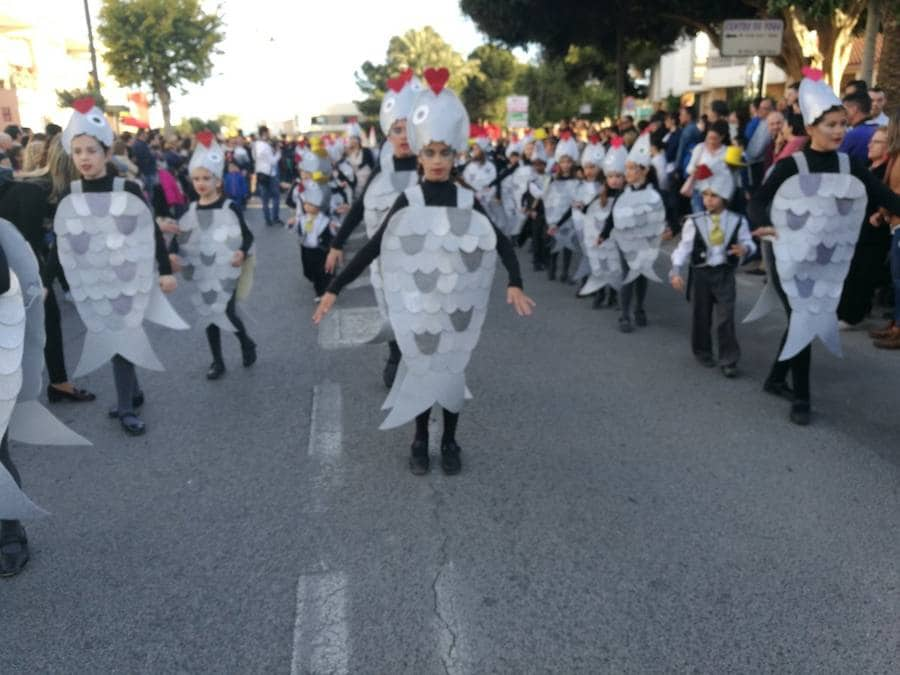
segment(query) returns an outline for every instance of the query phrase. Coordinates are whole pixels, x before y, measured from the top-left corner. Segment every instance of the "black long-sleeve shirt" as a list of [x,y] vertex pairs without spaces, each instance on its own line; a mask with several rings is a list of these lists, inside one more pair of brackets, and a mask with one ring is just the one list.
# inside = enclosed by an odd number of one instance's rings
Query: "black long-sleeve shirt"
[[[155,254],[159,275],[172,275],[172,270],[165,241],[161,231],[156,223],[154,218]],[[106,176],[96,179],[82,179],[82,189],[84,193],[92,193],[113,192],[114,176],[107,174]],[[135,181],[125,180],[124,190],[140,198],[146,205],[146,200],[140,186]],[[69,195],[69,190],[65,190],[63,197]]]
[[46,191],[39,184],[27,182],[10,181],[0,186],[0,217],[10,221],[21,233],[31,246],[43,270],[46,250],[44,220],[48,213],[48,199]]
[[[378,231],[329,285],[328,291],[337,294],[348,284],[358,277],[380,254],[383,235],[392,216],[400,210],[410,205],[405,194],[401,194],[388,213]],[[517,258],[512,242],[491,222],[497,241],[496,250],[509,276],[508,286],[522,288],[522,280]],[[457,186],[449,181],[436,182],[422,181],[421,186],[427,206],[455,207],[457,203]],[[474,209],[488,218],[476,199]]]
[[[770,225],[769,209],[778,189],[784,181],[800,172],[793,157],[787,157],[778,162],[767,179],[752,197],[747,210],[748,216],[754,227]],[[900,215],[900,196],[894,194],[886,184],[880,181],[863,165],[850,157],[850,172],[862,181],[867,191],[870,205],[884,208],[893,214]],[[811,173],[839,173],[838,153],[834,151],[820,152],[807,147],[803,151]]]
[[0,295],[7,293],[10,289],[11,281],[10,270],[6,256],[2,246],[0,246]]
[[[346,215],[340,228],[331,243],[331,248],[341,250],[349,237],[363,221],[364,215],[364,198],[367,191],[372,182],[381,171],[380,164],[372,172],[362,192]],[[392,157],[395,171],[417,171],[417,159],[415,155],[402,158]]]

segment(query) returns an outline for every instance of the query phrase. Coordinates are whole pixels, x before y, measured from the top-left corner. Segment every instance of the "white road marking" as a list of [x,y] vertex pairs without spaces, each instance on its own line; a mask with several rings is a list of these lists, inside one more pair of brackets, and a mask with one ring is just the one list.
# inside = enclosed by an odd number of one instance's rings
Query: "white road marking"
[[327,382],[314,387],[309,438],[308,455],[332,462],[340,456],[342,448],[342,397],[340,387],[337,383]]
[[340,572],[301,575],[298,580],[297,588],[291,675],[301,675],[325,673],[342,674],[349,672],[349,640],[347,620],[347,576]]
[[322,321],[319,327],[319,345],[324,349],[337,349],[355,346],[366,343],[375,337],[380,329],[382,320],[378,307],[358,307],[332,310]]

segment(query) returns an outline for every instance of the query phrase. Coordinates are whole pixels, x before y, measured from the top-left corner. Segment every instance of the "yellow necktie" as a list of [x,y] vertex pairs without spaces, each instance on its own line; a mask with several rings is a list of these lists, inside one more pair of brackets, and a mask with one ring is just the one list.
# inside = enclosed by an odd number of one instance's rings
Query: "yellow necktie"
[[313,230],[314,219],[312,218],[307,218],[304,224],[304,231],[307,233],[311,233]]
[[720,226],[721,214],[709,214],[713,225],[709,233],[709,241],[710,245],[716,247],[724,244],[724,232]]

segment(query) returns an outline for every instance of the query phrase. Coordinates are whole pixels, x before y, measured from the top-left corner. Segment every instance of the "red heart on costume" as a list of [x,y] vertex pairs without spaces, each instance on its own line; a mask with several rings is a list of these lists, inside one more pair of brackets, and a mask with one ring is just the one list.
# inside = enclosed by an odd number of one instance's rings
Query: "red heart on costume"
[[694,176],[695,180],[704,180],[712,176],[713,174],[711,170],[706,164],[701,164],[697,166]]
[[450,75],[449,70],[445,67],[437,69],[433,68],[426,68],[424,72],[424,77],[430,88],[435,94],[439,94],[443,89],[449,79]]
[[411,68],[407,68],[399,77],[405,82],[410,82],[414,74],[413,70]]
[[402,75],[397,77],[388,79],[387,84],[388,88],[398,94],[406,84],[406,80],[404,80]]
[[616,136],[612,138],[611,145],[614,148],[618,148],[623,146],[624,144],[624,140],[621,136]]
[[806,67],[802,68],[802,75],[807,78],[814,81],[819,81],[823,78],[823,73],[821,70],[810,67]]
[[93,97],[88,96],[86,97],[78,98],[72,102],[72,107],[80,113],[85,114],[95,107],[95,101]]
[[196,138],[199,143],[208,148],[211,147],[214,137],[214,135],[211,131],[206,130],[196,133]]

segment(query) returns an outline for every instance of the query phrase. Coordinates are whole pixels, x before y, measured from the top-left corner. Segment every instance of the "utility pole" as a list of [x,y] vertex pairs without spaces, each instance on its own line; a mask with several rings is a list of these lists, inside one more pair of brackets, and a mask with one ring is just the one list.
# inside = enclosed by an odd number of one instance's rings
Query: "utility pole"
[[84,0],[84,8],[88,34],[90,54],[91,55],[92,69],[93,91],[99,98],[100,90],[100,86],[97,67],[96,51],[94,44],[91,20],[88,0]]

